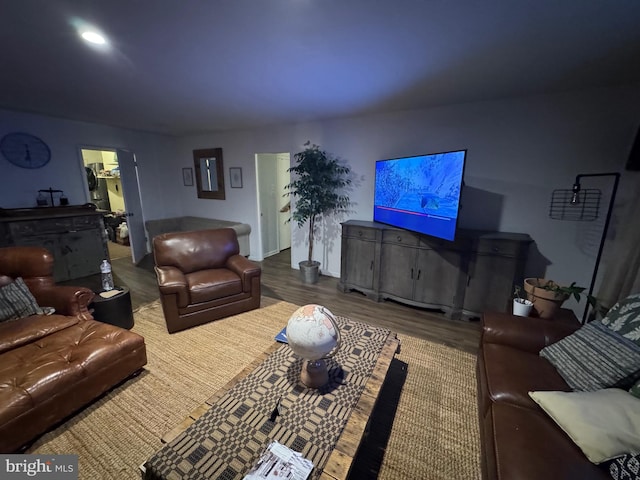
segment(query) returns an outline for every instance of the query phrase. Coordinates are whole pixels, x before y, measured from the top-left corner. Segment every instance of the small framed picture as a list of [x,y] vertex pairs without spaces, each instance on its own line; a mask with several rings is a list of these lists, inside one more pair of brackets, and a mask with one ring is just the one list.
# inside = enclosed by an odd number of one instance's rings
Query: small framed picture
[[242,176],[242,169],[239,167],[232,167],[229,169],[230,173],[230,184],[231,188],[241,188],[243,187]]
[[182,168],[183,182],[184,186],[193,186],[194,184],[193,173],[193,169],[188,167],[184,167],[186,168]]

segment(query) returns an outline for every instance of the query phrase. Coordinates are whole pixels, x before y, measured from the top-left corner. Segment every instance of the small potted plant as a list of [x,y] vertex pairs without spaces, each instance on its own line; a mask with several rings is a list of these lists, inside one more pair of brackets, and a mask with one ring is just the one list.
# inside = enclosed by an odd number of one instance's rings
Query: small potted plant
[[528,317],[533,306],[533,303],[527,299],[522,297],[522,289],[519,285],[514,285],[513,311],[513,315]]
[[[540,318],[552,318],[565,301],[572,296],[579,302],[586,287],[577,286],[575,281],[568,286],[562,286],[552,280],[537,278],[526,278],[524,282],[524,288],[527,293],[527,299],[533,303],[533,310]],[[601,310],[595,297],[587,294],[587,300],[597,313]]]
[[291,218],[301,229],[307,222],[309,226],[308,237],[308,259],[299,263],[302,281],[306,283],[314,283],[318,282],[320,262],[313,260],[314,239],[316,232],[316,224],[322,217],[333,213],[345,211],[351,204],[349,197],[343,193],[343,189],[352,182],[349,178],[350,168],[339,163],[337,159],[323,150],[319,146],[306,141],[304,150],[294,155],[297,164],[287,170],[295,175],[294,180],[284,188],[288,190],[287,195],[291,195],[295,198]]

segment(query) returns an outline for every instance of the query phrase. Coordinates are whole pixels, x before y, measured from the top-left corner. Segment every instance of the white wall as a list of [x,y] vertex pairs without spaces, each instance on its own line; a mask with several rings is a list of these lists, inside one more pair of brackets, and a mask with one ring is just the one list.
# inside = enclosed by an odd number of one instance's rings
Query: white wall
[[[243,167],[244,189],[227,189],[227,201],[183,198],[182,211],[197,215],[247,222],[256,231],[258,215],[256,210],[254,156],[256,152],[298,152],[308,140],[347,160],[357,177],[351,197],[355,211],[347,218],[372,220],[374,162],[381,159],[467,148],[468,152],[465,176],[466,185],[460,222],[461,227],[529,233],[536,243],[530,257],[527,274],[549,276],[559,281],[589,286],[600,229],[593,233],[594,225],[548,219],[548,210],[552,189],[570,188],[577,173],[622,171],[639,122],[640,86],[632,86],[492,101],[360,117],[278,126],[253,130],[225,132],[180,139],[180,158],[188,167],[193,149],[219,147],[223,149],[226,178],[230,166]],[[338,276],[340,268],[340,228],[334,220],[327,225],[324,247],[316,246],[316,260],[321,261],[323,273]],[[305,258],[307,248],[304,234],[293,226],[292,267]],[[624,190],[638,184],[637,174],[624,171],[620,201],[624,201]],[[259,238],[251,233],[251,252],[260,252]],[[582,188],[607,187],[610,183],[596,184],[585,181]],[[607,191],[603,196],[602,216],[606,211]],[[585,231],[592,242],[584,246]]]
[[[46,167],[32,171],[15,167],[1,157],[0,204],[2,208],[34,206],[38,188],[62,188],[72,204],[87,202],[78,146],[126,148],[137,153],[145,219],[190,215],[241,221],[252,225],[251,250],[253,259],[262,251],[258,231],[255,165],[255,153],[299,152],[308,139],[347,160],[356,177],[351,197],[355,210],[348,218],[372,220],[374,162],[380,159],[466,148],[468,152],[460,225],[465,227],[529,233],[537,244],[530,257],[527,275],[543,274],[558,281],[589,286],[600,225],[550,220],[547,216],[551,190],[571,187],[576,174],[610,171],[624,172],[618,202],[622,206],[632,188],[638,188],[638,174],[622,171],[639,122],[640,86],[605,89],[493,101],[367,116],[175,138],[97,125],[0,110],[0,136],[10,131],[25,131],[39,136],[51,146],[52,160]],[[192,149],[222,147],[227,200],[198,199],[195,187],[182,186],[182,167],[193,167]],[[340,275],[340,225],[347,217],[327,222],[325,239],[314,249],[324,274]],[[306,257],[306,233],[292,226],[292,266]],[[229,167],[243,168],[243,189],[229,189]],[[583,188],[595,186],[584,181]]]
[[20,168],[10,163],[0,155],[0,208],[19,208],[36,206],[37,190],[51,188],[64,190],[71,205],[83,204],[89,201],[88,192],[85,183],[85,173],[79,151],[79,147],[97,147],[120,148],[135,152],[139,165],[141,194],[145,219],[176,215],[181,212],[181,203],[174,198],[174,192],[179,192],[177,185],[182,185],[182,177],[179,168],[174,171],[158,167],[174,162],[176,140],[172,137],[116,128],[108,126],[4,110],[0,110],[0,138],[10,132],[25,132],[38,136],[47,143],[51,150],[51,160],[42,168],[33,170]]

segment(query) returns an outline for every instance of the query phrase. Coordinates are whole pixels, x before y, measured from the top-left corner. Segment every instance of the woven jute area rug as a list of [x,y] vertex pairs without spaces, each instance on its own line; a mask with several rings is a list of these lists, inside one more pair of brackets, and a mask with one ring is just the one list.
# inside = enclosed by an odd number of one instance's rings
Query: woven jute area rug
[[[161,437],[247,366],[273,343],[273,339],[298,306],[264,297],[260,309],[224,319],[171,335],[167,334],[161,307],[157,301],[141,308],[135,313],[135,331],[146,338],[148,363],[141,375],[121,385],[53,431],[40,438],[27,452],[43,454],[79,454],[81,479],[140,479],[139,466],[162,447]],[[389,371],[387,380],[380,395],[369,435],[362,444],[351,475],[355,479],[480,479],[480,452],[476,400],[475,357],[468,353],[405,335],[400,335],[401,349]]]

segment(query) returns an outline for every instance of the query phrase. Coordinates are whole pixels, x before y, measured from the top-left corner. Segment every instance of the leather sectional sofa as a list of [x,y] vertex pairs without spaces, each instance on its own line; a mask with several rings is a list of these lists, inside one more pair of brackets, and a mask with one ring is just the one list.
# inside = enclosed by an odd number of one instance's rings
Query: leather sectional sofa
[[138,371],[146,364],[146,351],[143,337],[122,328],[93,320],[87,306],[95,294],[87,288],[55,285],[53,279],[53,257],[46,249],[35,247],[0,247],[0,286],[7,286],[20,276],[37,301],[38,306],[55,307],[55,314],[38,314],[0,322],[0,453],[16,452],[40,435]]
[[477,363],[478,403],[482,452],[482,471],[484,479],[534,480],[571,479],[610,479],[607,469],[590,462],[582,452],[564,432],[528,395],[528,391],[572,391],[550,362],[538,355],[541,349],[572,333],[581,326],[577,323],[526,317],[517,317],[502,313],[485,313],[480,347]]

